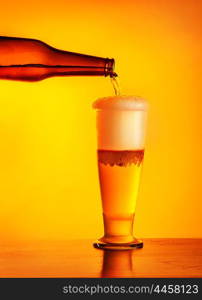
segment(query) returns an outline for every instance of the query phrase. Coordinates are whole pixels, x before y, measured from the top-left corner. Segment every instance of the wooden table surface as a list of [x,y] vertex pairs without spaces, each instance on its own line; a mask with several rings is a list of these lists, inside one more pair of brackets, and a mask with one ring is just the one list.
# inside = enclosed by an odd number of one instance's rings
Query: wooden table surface
[[0,277],[90,277],[202,277],[202,239],[144,239],[144,249],[124,251],[112,251],[93,249],[91,240],[44,241],[20,242],[0,244]]

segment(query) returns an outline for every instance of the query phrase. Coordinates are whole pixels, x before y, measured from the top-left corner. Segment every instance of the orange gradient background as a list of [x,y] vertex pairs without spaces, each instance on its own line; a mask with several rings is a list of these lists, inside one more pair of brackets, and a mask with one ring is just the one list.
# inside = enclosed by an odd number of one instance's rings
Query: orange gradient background
[[[114,57],[116,61],[116,70],[119,74],[122,93],[140,95],[148,99],[150,105],[146,151],[141,185],[136,213],[135,234],[139,237],[202,237],[201,215],[202,207],[201,178],[202,160],[201,156],[202,136],[202,107],[201,72],[202,34],[201,1],[151,0],[81,1],[56,0],[14,1],[1,1],[0,20],[1,35],[36,38],[58,48],[81,53],[105,57]],[[1,240],[96,238],[101,236],[103,231],[100,196],[96,160],[96,142],[95,113],[90,106],[96,98],[114,94],[109,78],[89,77],[50,78],[37,83],[28,83],[0,80],[0,232]]]

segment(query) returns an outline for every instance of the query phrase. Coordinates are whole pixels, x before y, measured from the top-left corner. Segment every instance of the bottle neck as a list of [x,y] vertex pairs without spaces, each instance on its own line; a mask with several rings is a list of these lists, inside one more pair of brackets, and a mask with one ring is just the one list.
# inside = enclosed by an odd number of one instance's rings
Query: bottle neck
[[117,75],[114,71],[115,64],[115,60],[113,59],[106,58],[105,61],[105,76],[116,77],[117,77]]
[[51,47],[48,49],[52,50],[48,53],[47,60],[47,65],[50,67],[54,67],[55,71],[60,73],[60,75],[80,76],[84,75],[95,76],[108,76],[115,77],[118,75],[114,71],[115,62],[114,59],[105,58],[88,55],[85,55],[77,53],[60,50]]

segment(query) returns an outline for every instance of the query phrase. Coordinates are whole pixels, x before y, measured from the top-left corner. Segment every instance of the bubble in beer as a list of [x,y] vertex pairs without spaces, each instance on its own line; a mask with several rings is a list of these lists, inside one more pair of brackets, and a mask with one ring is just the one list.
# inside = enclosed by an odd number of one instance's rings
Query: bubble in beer
[[140,166],[143,160],[144,156],[144,150],[128,150],[122,151],[98,150],[98,162],[103,164],[106,165],[113,166],[126,167],[132,165]]

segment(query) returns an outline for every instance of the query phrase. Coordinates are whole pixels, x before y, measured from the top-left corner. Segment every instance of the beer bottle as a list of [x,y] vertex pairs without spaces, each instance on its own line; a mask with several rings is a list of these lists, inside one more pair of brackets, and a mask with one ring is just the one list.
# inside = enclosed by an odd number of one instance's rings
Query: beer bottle
[[113,77],[117,75],[114,72],[114,59],[104,58],[76,53],[60,50],[53,47],[41,41],[34,39],[21,38],[0,36],[0,79],[5,79],[25,81],[38,81],[49,77],[58,76],[109,76]]

